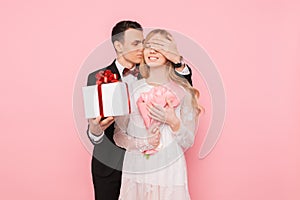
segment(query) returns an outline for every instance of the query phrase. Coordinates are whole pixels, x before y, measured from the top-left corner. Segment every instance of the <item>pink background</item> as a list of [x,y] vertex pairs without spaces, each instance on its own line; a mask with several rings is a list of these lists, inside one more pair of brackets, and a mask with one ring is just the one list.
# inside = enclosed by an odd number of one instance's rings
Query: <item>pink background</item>
[[300,200],[300,124],[300,94],[300,62],[298,58],[300,50],[299,2],[295,1],[209,1],[187,1],[182,2],[168,1],[129,1],[117,3],[113,1],[106,3],[98,1],[9,1],[0,2],[1,40],[1,94],[0,115],[1,124],[0,145],[1,158],[0,173],[0,199],[27,199],[60,200],[71,199],[75,200],[92,199],[93,195],[90,167],[90,156],[81,142],[76,131],[73,118],[72,101],[74,82],[83,61],[96,46],[109,37],[112,26],[118,21],[124,19],[135,19],[146,27],[158,26],[179,31],[192,38],[206,49],[221,73],[226,91],[227,103],[227,113],[224,127],[220,140],[209,156],[202,160],[197,159],[199,148],[192,148],[187,154],[190,190],[193,200],[251,200],[255,199],[290,200]]

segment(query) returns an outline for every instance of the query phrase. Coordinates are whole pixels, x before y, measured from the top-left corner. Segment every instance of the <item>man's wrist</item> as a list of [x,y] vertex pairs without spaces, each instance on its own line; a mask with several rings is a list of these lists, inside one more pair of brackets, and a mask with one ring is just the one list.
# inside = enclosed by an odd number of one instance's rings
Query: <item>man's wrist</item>
[[88,133],[89,137],[93,144],[97,144],[101,143],[102,140],[104,135],[102,131],[102,134],[100,135],[95,135],[90,131],[88,129]]
[[89,130],[91,134],[97,137],[102,136],[102,135],[104,131],[101,130],[97,133],[96,133],[93,131]]
[[182,56],[178,55],[174,58],[174,63],[176,64],[177,63],[181,63],[182,59]]
[[172,63],[172,64],[174,68],[178,68],[182,67],[183,63],[183,57],[181,56],[177,56],[179,57],[175,58],[173,62]]

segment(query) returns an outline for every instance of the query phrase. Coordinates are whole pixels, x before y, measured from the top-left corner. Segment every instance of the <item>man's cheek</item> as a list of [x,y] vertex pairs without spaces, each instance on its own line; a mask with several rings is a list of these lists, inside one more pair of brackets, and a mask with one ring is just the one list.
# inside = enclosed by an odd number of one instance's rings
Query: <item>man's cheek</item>
[[135,50],[131,48],[129,49],[127,49],[123,52],[126,54],[130,54],[134,52]]

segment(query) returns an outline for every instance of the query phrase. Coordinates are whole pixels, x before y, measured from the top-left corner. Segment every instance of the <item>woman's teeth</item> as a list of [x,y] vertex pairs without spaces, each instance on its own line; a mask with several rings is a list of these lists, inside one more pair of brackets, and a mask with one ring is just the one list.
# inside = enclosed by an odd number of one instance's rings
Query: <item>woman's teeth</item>
[[158,57],[154,57],[150,56],[152,57],[148,57],[148,59],[153,61],[158,59]]

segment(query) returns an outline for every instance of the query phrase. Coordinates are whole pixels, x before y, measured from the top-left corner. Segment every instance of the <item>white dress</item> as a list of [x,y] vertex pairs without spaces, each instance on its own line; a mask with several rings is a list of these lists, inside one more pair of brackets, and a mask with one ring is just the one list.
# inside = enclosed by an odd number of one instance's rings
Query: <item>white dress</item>
[[147,146],[145,138],[150,135],[146,129],[142,118],[137,107],[136,102],[142,92],[146,92],[155,87],[146,83],[145,78],[134,83],[131,93],[131,108],[132,114],[116,118],[114,139],[117,145],[126,149],[123,166],[122,181],[119,200],[190,200],[188,188],[186,163],[184,155],[184,151],[193,145],[195,133],[195,122],[196,124],[195,112],[191,104],[191,95],[181,87],[171,82],[163,86],[165,86],[173,91],[180,100],[180,103],[175,110],[177,117],[181,120],[180,129],[174,133],[168,125],[159,125],[161,136],[160,142],[161,144],[158,152],[146,158],[142,152]]

